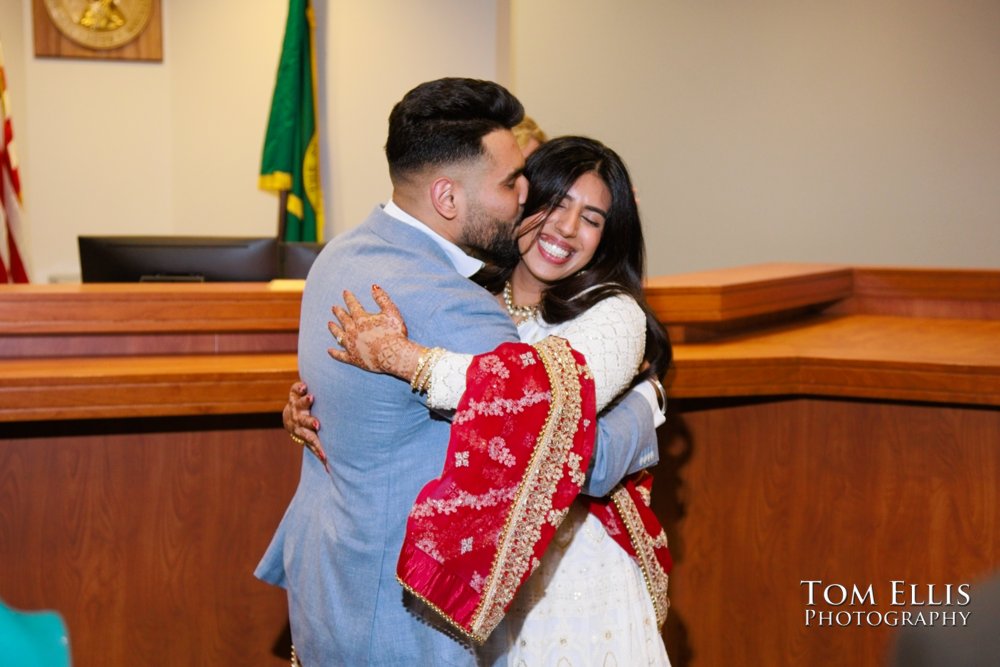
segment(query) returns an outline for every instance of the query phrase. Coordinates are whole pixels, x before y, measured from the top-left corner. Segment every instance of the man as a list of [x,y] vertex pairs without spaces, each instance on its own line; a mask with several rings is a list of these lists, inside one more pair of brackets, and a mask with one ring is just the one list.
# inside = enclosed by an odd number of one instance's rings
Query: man
[[[469,279],[483,264],[464,253],[463,247],[494,257],[517,251],[511,235],[527,193],[522,156],[510,129],[524,117],[521,104],[496,83],[465,79],[444,79],[422,84],[406,94],[391,112],[386,150],[393,189],[392,200],[355,229],[331,242],[314,263],[303,296],[299,344],[300,374],[318,398],[313,411],[322,423],[330,473],[312,456],[304,457],[300,486],[256,575],[288,589],[293,641],[304,665],[472,665],[476,658],[468,648],[425,623],[404,606],[402,589],[394,577],[409,511],[422,486],[441,472],[449,436],[449,423],[429,413],[423,398],[397,379],[330,362],[328,355],[330,308],[346,288],[361,296],[377,283],[394,297],[415,340],[461,352],[482,353],[518,339],[514,324],[492,296]],[[584,491],[601,497],[624,475],[657,461],[650,404],[645,396],[632,394],[601,420],[594,458]]]

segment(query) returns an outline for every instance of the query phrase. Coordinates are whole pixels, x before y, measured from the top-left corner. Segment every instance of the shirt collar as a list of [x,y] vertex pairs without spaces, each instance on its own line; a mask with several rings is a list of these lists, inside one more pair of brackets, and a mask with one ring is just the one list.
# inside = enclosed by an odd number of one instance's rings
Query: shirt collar
[[467,279],[477,272],[484,266],[484,262],[468,255],[457,245],[442,237],[421,221],[404,211],[390,199],[383,207],[384,213],[405,224],[412,226],[426,234],[443,250],[458,273]]

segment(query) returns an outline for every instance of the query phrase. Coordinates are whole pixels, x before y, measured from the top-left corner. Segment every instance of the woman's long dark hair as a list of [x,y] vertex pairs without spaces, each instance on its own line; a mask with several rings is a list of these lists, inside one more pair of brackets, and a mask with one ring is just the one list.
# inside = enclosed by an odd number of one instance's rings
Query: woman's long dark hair
[[[542,212],[542,219],[536,225],[520,230],[519,234],[534,234],[580,176],[592,172],[597,174],[609,188],[612,201],[599,244],[592,259],[583,269],[549,286],[544,292],[540,306],[542,316],[547,323],[556,324],[572,319],[602,300],[616,294],[629,294],[646,313],[646,337],[645,358],[650,368],[637,376],[636,382],[652,375],[662,377],[672,360],[672,349],[665,329],[656,318],[645,299],[642,282],[645,271],[644,241],[632,183],[624,163],[615,152],[598,141],[584,137],[570,136],[552,139],[533,152],[526,161],[525,175],[530,184],[522,221]],[[512,267],[496,267],[476,277],[490,292],[499,293],[513,272]]]

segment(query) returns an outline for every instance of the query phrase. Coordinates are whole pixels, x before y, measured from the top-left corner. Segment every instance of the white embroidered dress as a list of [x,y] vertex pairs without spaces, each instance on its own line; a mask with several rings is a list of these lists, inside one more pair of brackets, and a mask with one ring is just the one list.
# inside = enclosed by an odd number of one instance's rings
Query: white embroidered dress
[[[581,504],[575,502],[538,567],[516,597],[504,622],[492,635],[482,653],[489,664],[507,664],[513,667],[629,667],[643,665],[670,665],[639,565],[608,535],[605,526]],[[645,314],[630,296],[620,295],[604,299],[571,321],[554,326],[533,318],[518,325],[521,340],[530,344],[553,334],[564,338],[585,357],[594,377],[598,412],[629,385],[643,357],[645,341]],[[465,374],[473,356],[448,353],[435,366],[428,396],[429,406],[443,410],[455,408],[465,389]]]

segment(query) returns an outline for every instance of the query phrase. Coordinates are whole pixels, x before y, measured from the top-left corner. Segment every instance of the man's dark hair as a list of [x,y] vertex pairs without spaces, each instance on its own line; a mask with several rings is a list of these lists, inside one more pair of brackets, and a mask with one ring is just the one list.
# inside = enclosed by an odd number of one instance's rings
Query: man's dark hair
[[445,78],[420,84],[410,91],[393,108],[389,117],[389,129],[385,150],[392,180],[405,176],[430,165],[439,165],[468,160],[483,154],[482,137],[498,129],[511,128],[522,120],[524,113],[523,106],[510,92],[500,85],[490,81],[462,78]]

